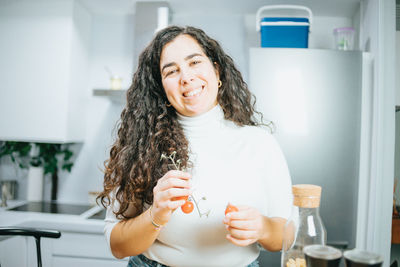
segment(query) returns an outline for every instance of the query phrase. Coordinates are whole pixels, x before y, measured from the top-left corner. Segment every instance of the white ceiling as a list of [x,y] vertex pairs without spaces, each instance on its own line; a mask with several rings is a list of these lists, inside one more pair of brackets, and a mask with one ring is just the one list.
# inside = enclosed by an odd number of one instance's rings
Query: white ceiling
[[[205,14],[255,14],[258,8],[265,5],[288,4],[292,4],[308,6],[312,9],[314,15],[319,16],[352,17],[358,8],[361,0],[167,0],[172,10],[172,14],[175,13]],[[93,14],[130,14],[134,13],[134,8],[135,4],[139,0],[80,0],[84,6],[86,6]],[[153,2],[150,0],[142,0],[142,2]]]

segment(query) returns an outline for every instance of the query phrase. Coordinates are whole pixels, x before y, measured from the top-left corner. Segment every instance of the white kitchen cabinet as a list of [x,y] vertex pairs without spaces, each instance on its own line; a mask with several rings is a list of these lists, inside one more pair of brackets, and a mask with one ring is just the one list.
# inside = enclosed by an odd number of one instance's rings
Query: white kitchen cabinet
[[65,267],[70,266],[75,266],[96,267],[107,266],[114,267],[127,265],[127,260],[119,260],[113,257],[107,246],[106,240],[103,234],[90,234],[82,233],[62,232],[61,238],[52,244],[51,253],[51,266]]
[[5,240],[1,240],[5,237],[1,237],[0,246],[0,266],[3,267],[24,266],[28,266],[27,261],[27,256],[26,258],[27,253],[26,238],[24,237],[17,236],[15,237],[8,238]]
[[114,259],[114,258],[107,247],[106,240],[103,234],[76,233],[70,232],[62,232],[62,235],[58,242],[54,242],[52,249],[52,255],[63,256],[78,257],[93,258]]
[[0,44],[0,78],[1,82],[0,99],[0,140],[10,140],[56,142],[74,142],[83,141],[85,125],[85,102],[88,97],[87,82],[89,61],[88,52],[91,18],[87,10],[80,5],[77,0],[40,0],[36,1],[22,0],[20,1],[8,1],[1,3],[0,12],[0,30],[2,37]]
[[[121,260],[114,258],[108,249],[106,241],[103,234],[76,233],[72,232],[62,232],[60,239],[41,238],[41,252],[42,262],[44,267],[51,266],[64,267],[71,266],[100,267],[104,266],[115,267],[123,267],[127,266],[128,258]],[[36,256],[36,245],[33,237],[23,237],[17,236],[0,241],[0,266],[5,267],[12,267],[16,266],[25,267],[35,266],[37,261]]]

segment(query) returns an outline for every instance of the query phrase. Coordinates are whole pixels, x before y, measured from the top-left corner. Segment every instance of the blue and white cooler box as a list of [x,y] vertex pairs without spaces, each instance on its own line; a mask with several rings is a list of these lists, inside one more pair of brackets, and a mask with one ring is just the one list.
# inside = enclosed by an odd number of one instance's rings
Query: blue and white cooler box
[[[308,40],[310,28],[312,20],[312,13],[310,9],[304,6],[288,5],[273,5],[271,6],[263,6],[257,11],[256,18],[256,27],[257,31],[260,31],[261,37],[261,47],[272,47],[295,48],[308,48]],[[265,17],[261,18],[261,14],[266,11],[270,11],[275,10],[274,16]],[[298,12],[307,13],[307,17],[299,17]],[[280,14],[276,10],[281,10]]]

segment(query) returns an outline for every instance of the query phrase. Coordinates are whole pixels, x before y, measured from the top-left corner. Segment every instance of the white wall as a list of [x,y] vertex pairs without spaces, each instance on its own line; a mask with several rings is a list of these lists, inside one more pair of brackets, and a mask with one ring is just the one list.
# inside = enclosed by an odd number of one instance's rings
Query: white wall
[[[396,194],[397,204],[400,205],[400,111],[396,113],[396,132],[395,137],[396,135],[395,148],[395,174],[394,176],[397,181]],[[400,107],[400,51],[400,31],[397,31],[396,34],[396,89],[396,94],[397,92],[396,99],[396,105]]]
[[85,121],[80,119],[81,114],[86,114],[86,103],[90,96],[89,91],[82,95],[81,91],[87,91],[89,84],[87,77],[89,76],[90,50],[91,17],[90,13],[85,8],[78,3],[80,2],[73,1],[72,17],[70,26],[71,38],[71,43],[69,60],[70,62],[69,70],[70,76],[69,75],[68,105],[69,105],[68,110],[80,110],[80,112],[69,112],[67,115],[68,125],[74,125],[74,127],[67,127],[70,136],[76,138],[73,140],[79,140],[78,138],[83,135],[82,131],[85,126]]
[[[106,98],[91,96],[85,106],[87,107],[86,122],[86,137],[83,146],[76,146],[75,149],[80,150],[71,174],[63,173],[63,177],[60,180],[59,195],[59,200],[65,202],[87,202],[89,191],[100,191],[102,188],[104,161],[108,158],[110,146],[113,142],[116,132],[114,129],[123,108],[121,104],[115,103]],[[122,77],[122,88],[127,89],[130,85],[133,72],[132,68],[133,64],[133,29],[132,24],[134,19],[132,15],[121,16],[119,15],[96,15],[92,17],[92,23],[90,55],[91,60],[89,82],[87,89],[88,93],[91,95],[94,88],[110,88],[110,83],[109,76],[104,67],[107,66],[116,75]]]
[[133,46],[134,30],[133,25],[134,19],[134,15],[93,15],[93,27],[91,37],[92,41],[91,50],[91,63],[90,72],[91,70],[90,83],[91,89],[96,88],[110,88],[109,74],[105,71],[105,65],[111,70],[114,75],[119,75],[122,79],[122,88],[126,89],[130,86],[133,73]]
[[231,56],[239,69],[247,78],[247,64],[248,50],[245,49],[244,44],[245,29],[243,22],[243,16],[236,14],[230,15],[225,13],[221,14],[215,14],[196,16],[188,12],[180,14],[173,14],[172,23],[181,26],[194,26],[202,29],[211,37],[217,40],[227,54]]

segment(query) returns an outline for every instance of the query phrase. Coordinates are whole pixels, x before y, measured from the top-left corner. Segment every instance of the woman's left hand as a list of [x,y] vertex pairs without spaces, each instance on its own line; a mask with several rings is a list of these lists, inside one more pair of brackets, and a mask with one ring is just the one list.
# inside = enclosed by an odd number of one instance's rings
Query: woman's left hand
[[229,241],[236,245],[241,246],[246,246],[256,242],[264,237],[265,233],[265,229],[264,216],[256,209],[252,207],[246,206],[236,206],[239,210],[231,212],[226,215],[223,221],[229,233],[226,237]]

